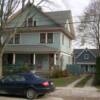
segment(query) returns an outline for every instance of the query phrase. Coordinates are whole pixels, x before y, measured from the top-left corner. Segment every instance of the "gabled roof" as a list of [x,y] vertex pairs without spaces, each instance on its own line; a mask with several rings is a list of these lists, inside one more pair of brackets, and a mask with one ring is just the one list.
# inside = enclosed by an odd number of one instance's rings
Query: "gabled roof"
[[24,7],[23,12],[22,10],[23,9],[21,9],[9,18],[9,19],[8,23],[14,19],[18,16],[23,13],[24,10],[25,11],[27,9],[32,7],[36,9],[37,11],[45,16],[53,22],[59,27],[62,27],[67,36],[69,36],[70,39],[76,38],[75,37],[74,33],[75,35],[74,30],[72,23],[70,26],[71,28],[71,32],[69,32],[65,29],[64,25],[66,24],[67,18],[71,24],[72,20],[71,10],[70,12],[70,10],[62,11],[48,12],[44,12],[40,10],[40,9],[35,6],[31,4],[28,4]]
[[74,49],[73,53],[74,55],[74,57],[78,58],[83,52],[87,50],[89,52],[95,57],[97,56],[97,52],[96,49],[89,49],[85,48],[87,49]]
[[70,10],[66,10],[64,11],[60,11],[48,12],[44,13],[49,16],[62,26],[64,26],[66,22],[66,21],[69,17],[71,12]]
[[61,25],[57,22],[51,17],[47,15],[41,10],[34,5],[32,4],[27,4],[24,8],[22,12],[22,9],[21,9],[14,14],[9,18],[8,23],[18,16],[25,11],[25,10],[33,7],[34,8],[40,13],[41,13],[45,16],[47,17],[52,21],[59,26]]

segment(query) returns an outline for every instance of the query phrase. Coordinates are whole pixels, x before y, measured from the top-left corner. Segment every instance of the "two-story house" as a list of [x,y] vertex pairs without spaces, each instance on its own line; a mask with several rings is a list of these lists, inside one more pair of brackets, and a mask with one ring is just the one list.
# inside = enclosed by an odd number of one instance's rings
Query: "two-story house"
[[58,65],[62,67],[63,69],[66,68],[66,64],[72,63],[71,46],[71,42],[73,38],[74,40],[74,30],[72,22],[72,17],[71,12],[70,10],[66,11],[45,12],[42,11],[42,9],[38,8],[31,4],[27,4],[23,10],[24,11],[20,10],[10,17],[7,27],[7,30],[11,30],[15,29],[18,30],[17,34],[10,40],[5,49],[5,52],[3,58],[4,65],[21,65],[25,64],[32,65],[36,65],[37,68],[44,69],[48,69],[52,67],[50,66],[57,65]]
[[91,73],[95,72],[96,56],[97,55],[96,50],[97,49],[89,49],[85,48],[87,49],[74,49],[73,54],[73,64],[81,65],[80,66],[82,70],[83,68],[83,71],[87,73]]

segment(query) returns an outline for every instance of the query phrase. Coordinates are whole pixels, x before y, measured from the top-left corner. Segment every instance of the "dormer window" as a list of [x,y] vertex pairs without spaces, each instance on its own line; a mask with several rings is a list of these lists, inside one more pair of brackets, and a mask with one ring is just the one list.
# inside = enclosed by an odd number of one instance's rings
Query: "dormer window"
[[89,59],[89,54],[85,54],[84,57],[85,60]]
[[32,17],[30,18],[28,18],[28,27],[32,27],[33,20]]
[[35,19],[34,22],[32,17],[31,17],[27,19],[26,19],[23,24],[25,28],[26,27],[32,27],[32,26],[36,27],[37,23],[37,21]]

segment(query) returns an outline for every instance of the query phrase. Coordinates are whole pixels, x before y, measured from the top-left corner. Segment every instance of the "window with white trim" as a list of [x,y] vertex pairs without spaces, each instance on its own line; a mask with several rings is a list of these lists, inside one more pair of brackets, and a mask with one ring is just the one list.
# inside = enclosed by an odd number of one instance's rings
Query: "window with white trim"
[[53,43],[53,33],[40,33],[40,43]]
[[31,16],[29,19],[28,17],[28,27],[32,27],[33,20]]
[[53,33],[48,33],[47,36],[47,43],[53,43]]
[[16,34],[15,37],[15,44],[19,44],[20,42],[20,34]]
[[40,33],[40,43],[46,43],[46,33]]

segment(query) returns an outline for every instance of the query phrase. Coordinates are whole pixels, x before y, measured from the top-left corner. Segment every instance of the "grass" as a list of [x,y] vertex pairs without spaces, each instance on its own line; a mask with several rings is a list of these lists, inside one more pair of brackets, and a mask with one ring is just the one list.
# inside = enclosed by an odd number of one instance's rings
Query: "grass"
[[75,81],[75,80],[79,78],[76,76],[67,76],[69,77],[58,78],[54,79],[50,79],[54,82],[55,86],[66,86],[71,83]]
[[91,75],[89,75],[87,76],[80,81],[74,86],[76,87],[84,87],[87,82],[91,77]]

